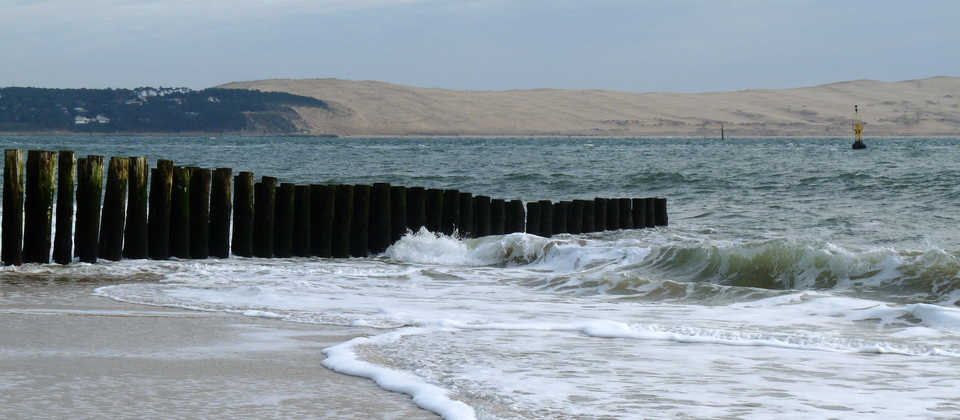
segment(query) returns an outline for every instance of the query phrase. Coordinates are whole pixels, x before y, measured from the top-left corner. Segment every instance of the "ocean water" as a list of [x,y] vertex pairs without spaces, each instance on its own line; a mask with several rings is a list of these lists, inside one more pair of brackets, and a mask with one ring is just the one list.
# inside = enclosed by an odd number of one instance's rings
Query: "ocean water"
[[176,164],[248,170],[298,183],[371,183],[448,188],[507,199],[550,200],[659,196],[668,198],[670,226],[544,238],[520,233],[467,240],[412,231],[380,256],[345,259],[304,258],[105,262],[101,264],[30,265],[2,270],[52,275],[127,276],[138,281],[97,287],[95,294],[124,302],[273,318],[297,323],[368,326],[382,332],[324,349],[323,364],[335,371],[369,378],[386,390],[409,394],[419,406],[450,419],[753,418],[955,418],[960,416],[960,195],[960,139],[868,139],[868,150],[852,151],[849,139],[469,139],[427,139],[91,137],[0,137],[3,148],[70,150],[85,154],[175,159]]

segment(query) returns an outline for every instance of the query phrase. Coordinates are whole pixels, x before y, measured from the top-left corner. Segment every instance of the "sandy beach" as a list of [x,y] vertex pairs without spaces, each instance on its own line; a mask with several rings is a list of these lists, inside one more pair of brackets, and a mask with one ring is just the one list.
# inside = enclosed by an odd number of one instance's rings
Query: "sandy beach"
[[9,272],[0,278],[0,418],[116,418],[260,418],[425,419],[438,417],[415,406],[408,396],[384,391],[368,380],[335,373],[321,366],[323,348],[359,336],[375,333],[367,329],[295,324],[237,315],[191,311],[126,304],[91,295],[94,288],[111,283],[42,278],[21,278]]

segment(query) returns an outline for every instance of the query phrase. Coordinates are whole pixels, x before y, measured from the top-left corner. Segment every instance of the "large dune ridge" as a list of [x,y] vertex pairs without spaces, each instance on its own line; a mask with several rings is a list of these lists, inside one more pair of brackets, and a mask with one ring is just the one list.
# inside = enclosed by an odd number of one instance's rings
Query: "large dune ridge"
[[866,136],[960,136],[960,77],[941,77],[895,82],[860,80],[788,89],[767,89],[698,93],[638,93],[603,90],[538,89],[497,91],[470,91],[412,87],[374,81],[353,81],[337,79],[277,79],[228,83],[218,87],[283,92],[313,97],[328,102],[330,109],[295,107],[301,119],[295,122],[304,133],[349,136],[636,136],[719,137],[722,123],[727,136],[850,136],[854,104],[860,104]]

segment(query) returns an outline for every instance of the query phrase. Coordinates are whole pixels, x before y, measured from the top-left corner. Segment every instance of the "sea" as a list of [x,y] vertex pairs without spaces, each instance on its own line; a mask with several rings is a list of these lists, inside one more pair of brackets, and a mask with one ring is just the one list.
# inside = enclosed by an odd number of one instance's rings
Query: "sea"
[[387,392],[407,393],[416,405],[448,419],[589,419],[718,418],[769,419],[960,418],[960,138],[869,138],[867,150],[852,150],[849,138],[643,138],[437,138],[151,137],[90,135],[0,137],[2,148],[73,150],[79,155],[146,156],[153,167],[157,159],[173,159],[177,165],[233,168],[300,184],[389,184],[459,190],[498,198],[554,201],[600,197],[663,197],[668,200],[669,226],[545,237],[520,233],[471,239],[410,231],[382,254],[361,258],[244,258],[28,265],[2,269],[41,274],[125,277],[138,280],[95,287],[94,295],[121,302],[200,311],[222,312],[303,324],[369,327],[372,333],[318,351],[318,363],[343,374],[365,377]]

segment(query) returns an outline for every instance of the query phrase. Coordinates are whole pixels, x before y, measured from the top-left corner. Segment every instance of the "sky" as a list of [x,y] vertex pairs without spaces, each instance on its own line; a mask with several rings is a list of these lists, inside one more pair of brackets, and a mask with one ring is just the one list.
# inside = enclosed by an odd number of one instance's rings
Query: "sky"
[[27,0],[0,0],[0,85],[64,88],[132,88],[142,86],[183,86],[199,89],[234,81],[280,78],[337,78],[353,80],[376,80],[412,86],[472,90],[499,90],[545,88],[600,89],[640,92],[694,92],[797,87],[860,79],[898,81],[943,75],[960,77],[960,2],[952,0],[662,0]]

